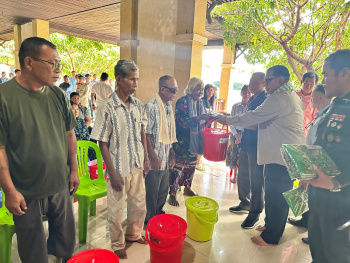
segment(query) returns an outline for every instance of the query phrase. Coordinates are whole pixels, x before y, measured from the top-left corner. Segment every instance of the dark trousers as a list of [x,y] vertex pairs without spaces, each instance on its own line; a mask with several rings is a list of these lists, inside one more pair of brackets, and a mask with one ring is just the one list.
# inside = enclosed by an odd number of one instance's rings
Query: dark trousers
[[264,171],[265,177],[265,225],[266,229],[262,232],[261,236],[266,243],[271,244],[278,244],[279,241],[284,231],[289,210],[289,207],[282,194],[282,193],[292,189],[293,183],[290,178],[288,173],[286,167],[278,164],[267,164]]
[[248,217],[253,218],[258,218],[263,209],[264,203],[264,180],[263,165],[257,165],[257,154],[241,151],[239,156],[238,179],[237,186],[238,184],[238,192],[240,201],[240,206],[243,208],[249,208],[249,213]]
[[[75,240],[75,224],[72,200],[67,186],[64,190],[51,196],[38,200],[27,201],[27,209],[24,215],[20,216],[13,216],[17,238],[19,255],[22,263],[48,263],[48,254],[51,254],[59,258],[64,258],[69,256],[73,253],[76,241]],[[49,229],[49,236],[47,240],[45,234],[42,221],[42,215],[46,215],[48,219]]]
[[146,224],[153,216],[164,213],[163,208],[164,204],[165,204],[168,192],[169,184],[169,170],[160,170],[158,171],[150,170],[145,179],[146,195],[146,200],[147,212],[145,220]]
[[[337,193],[332,193],[328,190],[324,189],[316,188],[309,186],[309,220],[308,225],[310,250],[312,255],[313,263],[334,263],[339,262],[346,263],[350,263],[350,227],[340,230],[336,229],[342,221],[338,221],[336,215],[340,211],[337,209],[341,209],[338,205],[342,203],[346,204],[346,198],[348,201],[349,196],[341,192]],[[342,208],[348,210],[348,204]],[[338,198],[338,202],[333,202]]]

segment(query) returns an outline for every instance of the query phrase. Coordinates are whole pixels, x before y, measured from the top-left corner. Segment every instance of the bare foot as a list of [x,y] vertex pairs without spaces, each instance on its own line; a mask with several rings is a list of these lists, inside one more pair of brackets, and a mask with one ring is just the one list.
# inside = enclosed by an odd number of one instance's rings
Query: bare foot
[[198,194],[194,192],[191,188],[185,187],[184,191],[184,195],[189,196],[198,196]]
[[118,257],[120,259],[127,259],[127,255],[125,247],[124,249],[114,251],[114,252]]
[[176,198],[176,196],[170,195],[168,201],[169,204],[173,206],[179,206],[179,204]]
[[253,236],[255,237],[251,237],[251,241],[256,244],[260,246],[269,246],[269,244],[264,241],[261,236]]
[[128,242],[136,242],[140,244],[145,244],[146,246],[147,243],[146,238],[143,236],[141,236],[141,238],[137,240],[125,240]]
[[261,225],[260,225],[255,229],[258,231],[263,231],[267,228],[265,226]]

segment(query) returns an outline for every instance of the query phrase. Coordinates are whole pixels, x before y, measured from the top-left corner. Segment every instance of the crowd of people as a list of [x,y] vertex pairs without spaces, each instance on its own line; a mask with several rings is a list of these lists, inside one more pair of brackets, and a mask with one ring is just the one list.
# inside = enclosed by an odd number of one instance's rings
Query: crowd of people
[[[158,90],[150,101],[144,104],[133,95],[138,87],[139,69],[132,60],[119,60],[114,69],[115,88],[108,83],[108,73],[102,73],[98,82],[96,73],[91,76],[72,73],[72,77],[64,76],[62,83],[58,83],[61,67],[60,58],[55,46],[45,39],[34,37],[23,41],[19,53],[22,74],[0,86],[0,184],[6,196],[5,205],[13,215],[17,235],[19,255],[23,263],[48,262],[48,253],[60,258],[65,262],[72,256],[75,243],[75,224],[71,196],[80,187],[77,171],[77,140],[92,140],[98,143],[106,166],[107,204],[112,251],[121,259],[127,258],[126,242],[147,243],[142,233],[144,226],[153,216],[165,213],[163,208],[168,197],[169,205],[178,206],[177,193],[179,186],[184,186],[184,195],[191,196],[198,195],[191,187],[196,167],[202,169],[200,159],[203,153],[203,140],[202,131],[212,116],[215,86],[205,85],[200,78],[194,77],[189,80],[183,96],[178,99],[174,110],[171,104],[179,90],[176,79],[168,74],[158,79]],[[327,57],[324,63],[322,84],[318,84],[318,75],[313,72],[304,73],[301,90],[295,90],[290,81],[290,73],[286,67],[278,65],[269,68],[266,72],[254,72],[249,83],[241,88],[242,101],[232,106],[231,116],[222,115],[216,118],[218,123],[230,125],[232,134],[227,163],[235,172],[240,203],[230,208],[233,213],[249,213],[240,226],[245,230],[258,225],[260,215],[265,208],[265,223],[257,228],[262,234],[251,238],[252,243],[262,246],[278,244],[286,225],[289,208],[281,193],[291,190],[293,185],[280,152],[281,144],[320,144],[340,168],[341,174],[335,178],[331,178],[314,166],[319,178],[300,182],[301,187],[309,191],[309,212],[300,221],[292,218],[288,219],[292,224],[308,226],[310,248],[313,259],[316,263],[350,262],[349,237],[350,179],[347,161],[350,156],[350,142],[348,136],[350,125],[350,50],[339,50]],[[47,215],[49,222],[49,236],[47,240],[42,225],[42,214]],[[124,232],[123,226],[125,200],[127,200],[127,224]]]

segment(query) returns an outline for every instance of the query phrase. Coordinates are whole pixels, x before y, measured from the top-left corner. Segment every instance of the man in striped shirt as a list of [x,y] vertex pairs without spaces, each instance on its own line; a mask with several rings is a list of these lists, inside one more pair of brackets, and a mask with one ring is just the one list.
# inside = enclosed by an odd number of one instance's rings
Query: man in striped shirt
[[[117,89],[98,112],[92,133],[91,138],[98,140],[103,158],[107,167],[107,202],[111,240],[111,246],[115,254],[121,259],[127,259],[125,241],[137,242],[143,244],[147,244],[144,237],[140,235],[143,227],[146,212],[145,193],[145,186],[143,174],[147,174],[149,169],[149,163],[147,150],[145,130],[147,123],[147,115],[141,101],[132,96],[137,88],[139,77],[139,72],[138,68],[134,62],[127,60],[120,60],[115,67],[115,75],[117,83]],[[127,195],[127,226],[125,235],[122,226],[124,215],[124,202]]]
[[158,214],[164,214],[163,207],[166,201],[169,185],[169,169],[173,169],[175,162],[175,154],[172,148],[172,143],[176,141],[176,135],[174,113],[171,105],[169,102],[174,100],[178,89],[177,83],[174,77],[166,75],[159,78],[159,89],[154,98],[145,104],[148,120],[148,125],[146,131],[148,152],[150,159],[150,171],[145,179],[146,189],[146,199],[147,211],[145,223],[147,223],[149,219]]

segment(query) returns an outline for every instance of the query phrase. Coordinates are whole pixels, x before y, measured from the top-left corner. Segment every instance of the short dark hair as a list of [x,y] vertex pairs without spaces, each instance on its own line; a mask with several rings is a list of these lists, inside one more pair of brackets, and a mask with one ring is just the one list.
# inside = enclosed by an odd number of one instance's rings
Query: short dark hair
[[20,67],[23,68],[24,66],[24,60],[27,56],[37,58],[40,56],[43,44],[44,45],[46,45],[56,50],[56,46],[54,44],[47,40],[43,38],[37,37],[32,37],[25,39],[22,43],[19,52],[19,59]]
[[64,78],[69,78],[69,76],[68,75],[64,75]]
[[306,72],[302,77],[302,82],[304,82],[306,78],[315,78],[317,84],[319,80],[319,77],[317,73],[312,71],[308,72]]
[[313,92],[317,92],[323,94],[326,98],[331,99],[333,98],[328,96],[327,97],[325,90],[325,85],[323,84],[319,84],[311,91]]
[[85,74],[85,78],[90,76],[90,74]]
[[73,73],[74,72],[75,73],[77,72],[73,70],[73,71],[70,72]]
[[159,86],[159,90],[161,87],[165,87],[163,86],[167,84],[165,84],[168,80],[173,79],[174,79],[174,77],[169,75],[165,75],[161,77],[160,77],[158,82]]
[[270,67],[266,72],[273,71],[273,76],[276,77],[283,77],[285,81],[289,81],[290,77],[290,75],[289,71],[285,66],[281,65],[277,65]]
[[339,72],[345,68],[346,68],[350,69],[350,49],[341,49],[343,50],[338,50],[335,52],[329,55],[325,60],[325,62],[328,61],[329,63],[330,68],[334,70],[336,75],[338,75]]
[[70,95],[70,100],[73,96],[78,95],[80,98],[80,94],[77,92],[72,92]]
[[114,69],[114,75],[116,79],[118,75],[122,77],[123,79],[127,77],[130,70],[131,71],[136,72],[139,70],[137,66],[134,61],[128,60],[119,60]]
[[105,81],[108,80],[109,76],[108,73],[104,72],[101,74],[100,80],[101,78],[101,81]]
[[76,105],[78,106],[78,104],[74,103],[76,102],[70,101],[71,106]]
[[22,71],[20,69],[16,69],[14,72],[16,73]]

